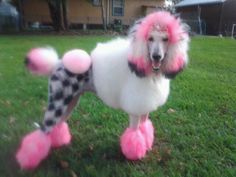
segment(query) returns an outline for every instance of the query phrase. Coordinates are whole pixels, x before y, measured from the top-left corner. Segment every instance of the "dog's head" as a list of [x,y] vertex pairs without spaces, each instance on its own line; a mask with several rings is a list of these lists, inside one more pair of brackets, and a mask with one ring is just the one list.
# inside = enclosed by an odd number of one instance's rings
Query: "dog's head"
[[141,20],[137,21],[133,28],[131,28],[130,35],[132,39],[132,47],[131,52],[129,56],[129,63],[132,68],[137,70],[136,73],[139,73],[140,76],[145,76],[154,73],[160,73],[164,74],[167,78],[172,78],[178,73],[183,70],[187,63],[188,57],[187,55],[189,38],[187,33],[186,26],[177,18],[169,13],[170,12],[160,11],[149,15]]

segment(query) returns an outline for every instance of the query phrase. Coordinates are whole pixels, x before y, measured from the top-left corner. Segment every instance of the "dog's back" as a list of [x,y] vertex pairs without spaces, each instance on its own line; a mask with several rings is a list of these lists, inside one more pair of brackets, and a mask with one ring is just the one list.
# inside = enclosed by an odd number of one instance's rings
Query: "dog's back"
[[119,99],[124,83],[128,76],[129,70],[127,63],[127,58],[130,44],[129,40],[119,38],[106,43],[99,43],[93,51],[92,50],[91,56],[93,63],[93,77],[94,83],[96,90],[97,95],[107,104],[115,108],[119,108],[120,106]]

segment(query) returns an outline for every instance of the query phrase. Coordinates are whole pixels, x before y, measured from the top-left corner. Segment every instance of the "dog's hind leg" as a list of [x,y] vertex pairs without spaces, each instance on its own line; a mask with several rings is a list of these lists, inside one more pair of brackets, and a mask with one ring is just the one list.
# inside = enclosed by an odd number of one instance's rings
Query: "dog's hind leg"
[[81,94],[86,91],[91,91],[93,86],[92,85],[91,76],[92,78],[91,70],[87,71],[86,73],[80,74],[74,74],[65,69],[62,65],[54,72],[50,78],[49,83],[49,93],[48,106],[44,116],[44,122],[43,120],[42,130],[47,133],[51,131],[52,129],[56,124],[66,120],[74,107],[76,104]]
[[[65,144],[68,144],[70,140],[70,134],[69,129],[65,121],[67,120],[69,116],[76,104],[81,94],[86,91],[92,91],[93,86],[91,81],[91,70],[85,73],[81,74],[74,74],[62,67],[62,68],[59,67],[56,72],[52,74],[49,84],[49,101],[47,109],[45,113],[43,124],[41,128],[45,133],[48,133],[51,138],[53,147],[58,147]],[[65,138],[63,141],[63,136]]]
[[79,99],[79,95],[72,99],[72,100],[68,105],[68,106],[65,112],[60,119],[61,119],[52,129],[50,133],[48,134],[51,140],[52,147],[60,147],[60,146],[69,144],[71,139],[71,136],[68,125],[66,122],[67,119],[69,118],[70,114],[75,106]]

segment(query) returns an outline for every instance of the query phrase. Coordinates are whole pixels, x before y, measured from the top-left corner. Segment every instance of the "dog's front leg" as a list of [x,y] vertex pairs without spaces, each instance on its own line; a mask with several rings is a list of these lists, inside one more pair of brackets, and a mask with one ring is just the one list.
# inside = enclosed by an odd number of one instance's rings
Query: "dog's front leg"
[[132,160],[137,160],[143,158],[146,154],[147,150],[150,150],[152,146],[154,137],[154,130],[151,122],[148,118],[148,113],[147,115],[141,116],[134,116],[130,115],[129,126],[125,131],[121,137],[121,149],[126,158]]

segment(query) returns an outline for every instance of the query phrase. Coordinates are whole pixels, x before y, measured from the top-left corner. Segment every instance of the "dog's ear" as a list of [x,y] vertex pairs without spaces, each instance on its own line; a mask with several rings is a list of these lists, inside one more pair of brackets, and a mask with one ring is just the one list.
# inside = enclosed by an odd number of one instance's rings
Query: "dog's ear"
[[140,77],[140,76],[144,77],[145,76],[151,72],[150,64],[148,62],[147,58],[148,54],[148,50],[146,41],[140,40],[142,39],[137,39],[135,36],[132,40],[132,43],[128,59],[129,60],[129,64],[131,67],[132,65],[131,70],[134,70],[135,67],[135,71],[136,75]]
[[183,70],[187,64],[188,60],[188,56],[187,51],[188,53],[188,48],[189,38],[187,33],[182,33],[180,39],[178,42],[169,45],[168,50],[166,54],[166,57],[163,63],[162,72],[167,78],[171,79],[175,78],[175,76]]

